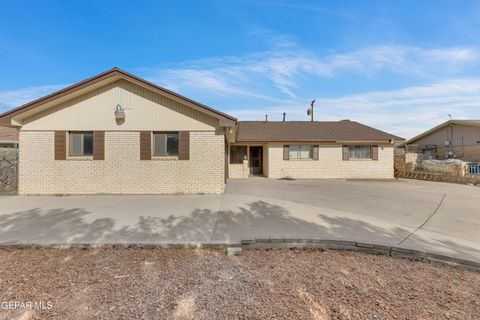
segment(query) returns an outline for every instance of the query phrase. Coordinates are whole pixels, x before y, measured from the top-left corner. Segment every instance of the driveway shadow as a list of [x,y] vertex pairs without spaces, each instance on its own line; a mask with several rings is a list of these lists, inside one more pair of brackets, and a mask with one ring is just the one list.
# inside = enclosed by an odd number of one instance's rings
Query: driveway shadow
[[[400,227],[388,228],[352,218],[331,216],[320,213],[314,214],[306,220],[293,216],[286,208],[263,201],[255,201],[234,211],[213,211],[209,209],[196,209],[186,215],[170,215],[166,217],[150,216],[140,216],[133,225],[118,225],[114,217],[105,217],[94,220],[88,219],[91,213],[81,208],[43,210],[39,208],[2,215],[0,215],[0,244],[14,241],[40,244],[133,243],[197,242],[207,243],[212,240],[226,242],[238,242],[241,238],[250,237],[339,239],[397,245],[398,241],[411,231]],[[442,239],[423,239],[415,238],[415,240],[440,252],[453,252],[457,255],[480,260],[480,250]],[[409,246],[414,248],[415,243],[410,242]]]
[[43,244],[48,243],[75,243],[79,244],[88,243],[150,243],[171,241],[176,242],[186,242],[191,241],[206,242],[210,240],[216,216],[211,210],[202,209],[196,209],[186,216],[178,216],[170,215],[165,218],[150,216],[145,217],[140,216],[135,225],[116,226],[116,220],[112,217],[101,218],[88,222],[87,216],[91,213],[82,209],[64,209],[60,208],[44,211],[38,208],[0,216],[0,243],[14,241]]

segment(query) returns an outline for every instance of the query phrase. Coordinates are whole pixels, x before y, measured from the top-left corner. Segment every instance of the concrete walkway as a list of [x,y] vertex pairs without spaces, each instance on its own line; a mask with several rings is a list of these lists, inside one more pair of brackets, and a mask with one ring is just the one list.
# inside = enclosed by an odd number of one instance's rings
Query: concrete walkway
[[409,180],[377,181],[309,180],[285,181],[256,178],[245,180],[231,180],[224,195],[142,196],[120,196],[116,195],[51,197],[47,196],[0,196],[0,244],[16,243],[51,244],[74,244],[128,243],[145,244],[182,243],[238,243],[241,239],[254,237],[265,238],[338,239],[389,245],[437,253],[474,261],[480,262],[480,188],[469,186]]

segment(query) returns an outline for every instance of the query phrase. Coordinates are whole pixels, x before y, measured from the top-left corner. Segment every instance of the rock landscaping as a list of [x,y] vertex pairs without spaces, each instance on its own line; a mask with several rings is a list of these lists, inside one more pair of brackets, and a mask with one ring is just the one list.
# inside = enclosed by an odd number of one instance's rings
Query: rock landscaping
[[[275,319],[480,319],[480,273],[422,262],[357,252],[322,250],[245,250],[238,256],[227,256],[224,250],[185,249],[93,248],[89,249],[0,249],[0,319]],[[9,308],[8,302],[24,302],[21,306]],[[37,308],[26,308],[26,302],[37,302]]]

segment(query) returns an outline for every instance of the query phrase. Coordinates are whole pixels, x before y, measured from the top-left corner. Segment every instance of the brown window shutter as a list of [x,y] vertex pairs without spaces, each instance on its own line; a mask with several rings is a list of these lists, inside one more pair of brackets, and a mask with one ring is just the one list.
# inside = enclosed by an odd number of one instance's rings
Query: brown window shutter
[[105,146],[104,148],[105,142],[105,131],[94,131],[93,144],[93,160],[105,160]]
[[57,160],[66,160],[66,156],[67,150],[66,152],[67,147],[66,142],[66,135],[67,135],[66,131],[55,131],[54,134],[54,159]]
[[189,160],[190,158],[190,151],[189,153],[190,147],[190,132],[188,131],[183,131],[179,132],[179,146],[178,159],[181,160]]
[[313,145],[313,156],[312,154],[313,160],[319,160],[319,145]]
[[289,160],[289,145],[284,145],[283,148],[283,160]]
[[152,140],[152,132],[150,131],[141,131],[140,134],[140,160],[151,160],[152,156],[152,144],[151,146]]
[[347,145],[343,145],[342,148],[342,160],[344,161],[348,161],[349,159],[349,146]]
[[372,160],[378,160],[378,147],[379,146],[375,145],[371,147],[371,150]]

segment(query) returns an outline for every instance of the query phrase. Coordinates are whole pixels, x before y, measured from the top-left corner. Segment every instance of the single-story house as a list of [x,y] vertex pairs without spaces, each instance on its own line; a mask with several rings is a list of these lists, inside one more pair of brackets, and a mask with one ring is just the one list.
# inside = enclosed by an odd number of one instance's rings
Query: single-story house
[[272,178],[393,178],[393,145],[401,138],[349,120],[334,122],[284,122],[242,121],[114,67],[105,72],[0,115],[0,125],[19,129],[19,194],[80,194],[99,193],[122,194],[203,193],[222,193],[228,178],[243,178],[257,174]]
[[229,178],[244,178],[251,174],[261,174],[267,177],[276,179],[285,178],[373,178],[384,179],[393,178],[393,170],[394,143],[404,139],[350,120],[328,122],[292,121],[279,122],[265,121],[239,121],[235,131],[235,137],[230,139],[229,168]]
[[455,158],[467,161],[476,162],[480,161],[480,120],[460,120],[452,119],[441,124],[406,141],[400,145],[407,152],[413,152],[422,154],[433,159],[440,159]]

